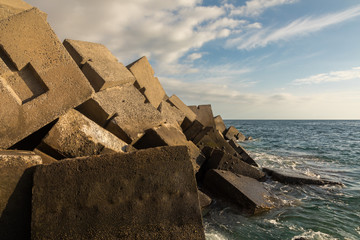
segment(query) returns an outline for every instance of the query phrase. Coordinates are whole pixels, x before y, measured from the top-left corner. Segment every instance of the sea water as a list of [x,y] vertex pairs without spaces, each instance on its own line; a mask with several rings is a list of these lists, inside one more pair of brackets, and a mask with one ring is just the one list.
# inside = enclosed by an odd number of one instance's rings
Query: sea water
[[243,214],[235,207],[221,201],[216,201],[204,218],[206,239],[220,240],[227,239],[262,239],[266,240],[277,239],[283,240],[300,239],[349,239],[353,240],[360,239],[360,121],[286,120],[226,120],[225,124],[229,126],[233,125],[245,135],[254,138],[250,141],[240,143],[261,167],[270,167],[282,169],[290,169],[302,172],[310,176],[325,178],[343,183],[343,185],[327,185],[323,186],[309,185],[287,185],[271,180],[264,182],[266,189],[278,196],[282,202],[282,206],[264,213],[253,216],[247,216]]

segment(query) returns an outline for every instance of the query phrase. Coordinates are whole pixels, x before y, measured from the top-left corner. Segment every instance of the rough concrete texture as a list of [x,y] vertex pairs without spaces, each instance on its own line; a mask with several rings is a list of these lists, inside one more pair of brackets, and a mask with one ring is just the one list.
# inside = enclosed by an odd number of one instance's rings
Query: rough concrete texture
[[173,106],[174,106],[180,110],[190,122],[193,122],[196,118],[196,114],[186,105],[175,95],[172,95],[167,101]]
[[234,140],[245,141],[246,137],[233,126],[230,126],[224,133],[225,138],[229,140],[234,139]]
[[210,158],[206,161],[206,166],[207,170],[212,169],[217,169],[226,170],[234,173],[253,178],[259,180],[264,180],[265,178],[265,174],[259,169],[258,168],[244,162],[241,158],[233,156],[224,152],[224,151],[219,150],[215,149],[211,154]]
[[253,158],[249,156],[249,155],[246,151],[242,146],[232,139],[229,142],[229,143],[241,157],[243,160],[245,162],[249,164],[254,166],[259,167],[258,165]]
[[109,88],[95,94],[94,97],[78,107],[77,109],[86,116],[118,137],[127,143],[133,142],[140,138],[147,129],[160,125],[165,121],[159,112],[150,103],[145,103],[145,97],[132,85],[130,86],[125,86]]
[[94,122],[72,108],[67,113],[60,117],[58,121],[43,140],[40,146],[45,146],[41,149],[45,149],[48,147],[54,150],[64,158],[71,158],[84,156],[95,155],[106,153],[125,152],[126,150],[127,144],[111,133],[98,125]]
[[273,179],[280,182],[287,184],[312,184],[317,185],[336,184],[340,184],[341,186],[341,183],[328,180],[320,178],[312,177],[306,175],[302,173],[286,169],[279,169],[263,168],[263,171],[267,173]]
[[200,151],[193,142],[187,140],[184,134],[178,129],[168,124],[162,124],[164,125],[147,130],[145,133],[133,146],[138,149],[143,149],[161,146],[188,146],[194,170],[196,173],[205,160],[205,158]]
[[206,194],[200,190],[198,190],[199,199],[200,207],[203,208],[210,206],[212,202],[212,199]]
[[34,176],[32,226],[32,239],[165,239],[205,239],[201,216],[195,179],[188,153],[186,147],[161,147],[152,149],[142,150],[133,153],[125,154],[119,153],[65,160],[57,163],[37,167]]
[[266,190],[262,184],[255,179],[235,174],[229,171],[219,170],[214,169],[209,171],[208,171],[205,177],[204,182],[205,187],[212,192],[225,198],[233,201],[241,207],[247,212],[251,214],[256,214],[275,207],[274,201],[274,197]]
[[72,40],[66,39],[63,43],[65,47],[78,65],[80,66],[84,74],[87,78],[96,92],[110,87],[123,85],[124,84],[132,84],[135,82],[135,78],[131,72],[121,63],[117,59],[104,45],[100,44],[82,41]]
[[13,15],[32,8],[34,6],[32,6],[21,0],[0,0],[0,20],[6,18],[7,18]]
[[0,109],[0,148],[7,148],[44,126],[66,112],[67,110],[76,106],[83,102],[91,96],[93,91],[89,83],[42,16],[40,11],[33,8],[0,21],[0,101],[2,105]]
[[214,117],[215,129],[219,131],[219,132],[223,134],[225,132],[226,128],[226,127],[221,116],[220,115],[216,115],[218,116]]
[[192,140],[202,131],[204,126],[197,120],[195,120],[191,125],[191,126],[187,128],[184,132],[185,135],[188,140]]
[[33,166],[40,164],[42,164],[42,160],[40,156],[36,155],[32,152],[24,151],[0,151],[0,239],[4,240],[23,239],[30,239],[31,207],[32,182],[33,170]]
[[214,116],[213,115],[212,109],[210,104],[206,105],[190,106],[189,106],[192,111],[197,115],[196,120],[197,120],[205,127],[213,127],[215,128]]
[[58,161],[54,158],[45,153],[38,149],[34,149],[33,151],[35,154],[40,156],[42,160],[42,163],[45,164],[50,164]]
[[136,61],[127,66],[127,67],[136,78],[136,84],[135,84],[138,88],[144,95],[151,104],[157,109],[159,105],[164,98],[166,94],[159,81],[158,78],[154,77],[154,71],[151,66],[146,57],[144,56]]
[[185,116],[180,110],[175,107],[170,105],[171,104],[164,100],[159,104],[158,110],[161,114],[167,123],[173,124],[172,125],[180,128],[184,120]]
[[238,155],[237,153],[229,144],[218,131],[213,128],[209,127],[208,127],[204,129],[193,139],[193,141],[201,150],[206,147],[208,147],[216,149],[220,149],[226,152],[227,153],[235,156]]

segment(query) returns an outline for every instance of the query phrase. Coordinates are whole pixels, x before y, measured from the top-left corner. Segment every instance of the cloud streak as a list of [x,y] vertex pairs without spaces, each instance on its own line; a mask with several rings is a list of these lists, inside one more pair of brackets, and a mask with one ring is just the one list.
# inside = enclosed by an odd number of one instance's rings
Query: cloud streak
[[249,0],[251,1],[246,1],[245,6],[242,6],[237,8],[233,8],[231,12],[231,15],[249,16],[254,17],[254,16],[258,16],[263,13],[266,9],[280,5],[289,4],[291,4],[296,2],[299,0]]

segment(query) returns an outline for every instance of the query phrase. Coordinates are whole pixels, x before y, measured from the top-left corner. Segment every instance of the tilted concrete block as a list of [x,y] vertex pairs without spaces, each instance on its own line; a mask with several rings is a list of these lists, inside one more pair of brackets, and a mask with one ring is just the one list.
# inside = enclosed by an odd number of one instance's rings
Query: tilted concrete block
[[207,194],[206,194],[200,190],[198,190],[199,200],[200,206],[201,208],[205,208],[209,206],[210,204],[211,206],[212,200]]
[[32,167],[39,164],[42,164],[42,160],[40,156],[36,155],[32,152],[24,151],[0,151],[0,239],[4,240],[23,239],[30,239],[31,207],[32,185],[33,169]]
[[170,105],[171,104],[164,100],[159,104],[158,110],[166,121],[168,123],[180,128],[184,120],[185,116],[179,109],[175,107]]
[[17,14],[23,11],[33,8],[34,7],[21,0],[0,0],[0,20],[6,18],[7,18],[15,14]]
[[252,214],[256,214],[270,209],[275,207],[276,200],[264,187],[261,183],[254,179],[245,176],[237,175],[229,171],[219,170],[213,169],[208,171],[205,177],[204,182],[205,187],[213,193],[221,196],[227,199],[236,203],[244,210]]
[[233,139],[241,141],[245,141],[246,137],[233,126],[230,126],[224,133],[225,138],[229,140]]
[[187,140],[184,134],[178,129],[168,124],[166,124],[147,130],[145,133],[133,146],[138,149],[143,149],[161,146],[187,146],[189,149],[195,173],[200,169],[200,167],[205,160],[205,158],[201,152],[196,145],[192,142]]
[[72,109],[64,115],[60,117],[58,121],[43,140],[40,146],[45,150],[45,149],[49,148],[59,154],[61,159],[66,158],[70,158],[108,153],[125,152],[128,145],[117,137],[77,111]]
[[31,231],[33,240],[40,239],[160,239],[205,239],[200,210],[196,183],[187,147],[161,147],[125,154],[119,153],[65,160],[49,165],[44,165],[37,167],[34,176],[32,224]]
[[125,86],[109,88],[96,93],[93,98],[78,107],[77,110],[101,126],[105,128],[118,137],[127,143],[133,142],[140,138],[147,129],[160,125],[165,121],[159,112],[150,103],[145,103],[145,97],[132,85],[130,86]]
[[254,166],[259,167],[258,165],[252,157],[250,157],[250,156],[242,146],[232,139],[229,142],[229,143],[241,157],[243,160],[245,162]]
[[[185,104],[175,95],[172,95],[167,101],[173,106],[174,106],[180,110],[190,122],[193,122],[196,118],[196,114]],[[186,130],[185,128],[184,130]]]
[[184,132],[184,133],[188,140],[192,140],[203,130],[204,126],[197,120],[195,120],[191,125],[191,126],[187,128]]
[[118,86],[126,84],[132,84],[135,82],[135,78],[131,72],[121,63],[117,59],[105,46],[101,44],[82,41],[72,40],[66,39],[63,43],[65,47],[78,65],[82,68],[81,69],[91,84],[95,91],[99,91],[109,87]]
[[42,16],[40,11],[34,8],[0,21],[0,101],[2,105],[0,109],[0,148],[7,148],[54,120],[70,109],[80,104],[92,96],[93,90],[85,77]]
[[140,90],[151,104],[157,109],[159,105],[164,98],[166,94],[158,79],[159,78],[154,77],[154,71],[151,66],[146,57],[145,56],[128,65],[127,67],[132,73],[136,77],[136,82],[135,86]]
[[218,114],[215,118],[214,116],[215,128],[217,130],[222,134],[225,132],[226,128],[226,127],[221,116],[219,115]]
[[212,109],[210,104],[206,105],[190,106],[189,107],[196,115],[196,120],[197,120],[205,127],[211,127],[215,128],[214,116],[213,115]]
[[210,170],[211,169],[215,169],[226,170],[234,173],[253,178],[259,180],[264,180],[265,176],[264,172],[263,172],[258,168],[244,162],[240,157],[236,157],[232,155],[228,154],[223,151],[215,149],[211,154],[210,158],[206,161],[205,165],[206,171]]

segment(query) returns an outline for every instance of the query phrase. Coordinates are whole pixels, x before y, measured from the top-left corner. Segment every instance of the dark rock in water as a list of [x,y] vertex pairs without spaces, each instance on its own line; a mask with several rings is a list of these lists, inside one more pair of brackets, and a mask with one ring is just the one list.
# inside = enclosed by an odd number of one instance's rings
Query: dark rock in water
[[245,162],[251,165],[258,167],[258,165],[254,160],[254,159],[250,157],[244,148],[235,141],[232,138],[229,142],[229,143],[236,151],[242,158]]
[[207,172],[204,181],[204,185],[207,189],[213,193],[221,196],[238,204],[244,210],[249,213],[254,214],[262,212],[270,209],[276,206],[272,201],[272,199],[275,199],[264,187],[261,183],[256,180],[252,178],[247,177],[235,174],[229,171],[219,170],[214,169]]
[[283,183],[290,184],[312,184],[316,185],[335,184],[341,184],[341,183],[323,179],[319,178],[311,177],[301,173],[290,170],[284,169],[279,169],[263,168],[263,171],[267,173],[272,179]]
[[38,166],[35,171],[34,178],[31,233],[33,239],[157,239],[205,239],[204,232],[199,204],[197,188],[190,158],[187,148],[183,146],[175,147],[161,147],[128,153],[119,153],[70,159],[47,165]]
[[207,170],[212,169],[218,169],[230,171],[236,174],[238,174],[249,177],[259,180],[261,180],[265,178],[265,173],[258,169],[258,168],[248,164],[245,162],[240,158],[231,155],[224,152],[225,151],[218,150],[214,150],[211,154],[210,158],[206,161],[206,166]]

